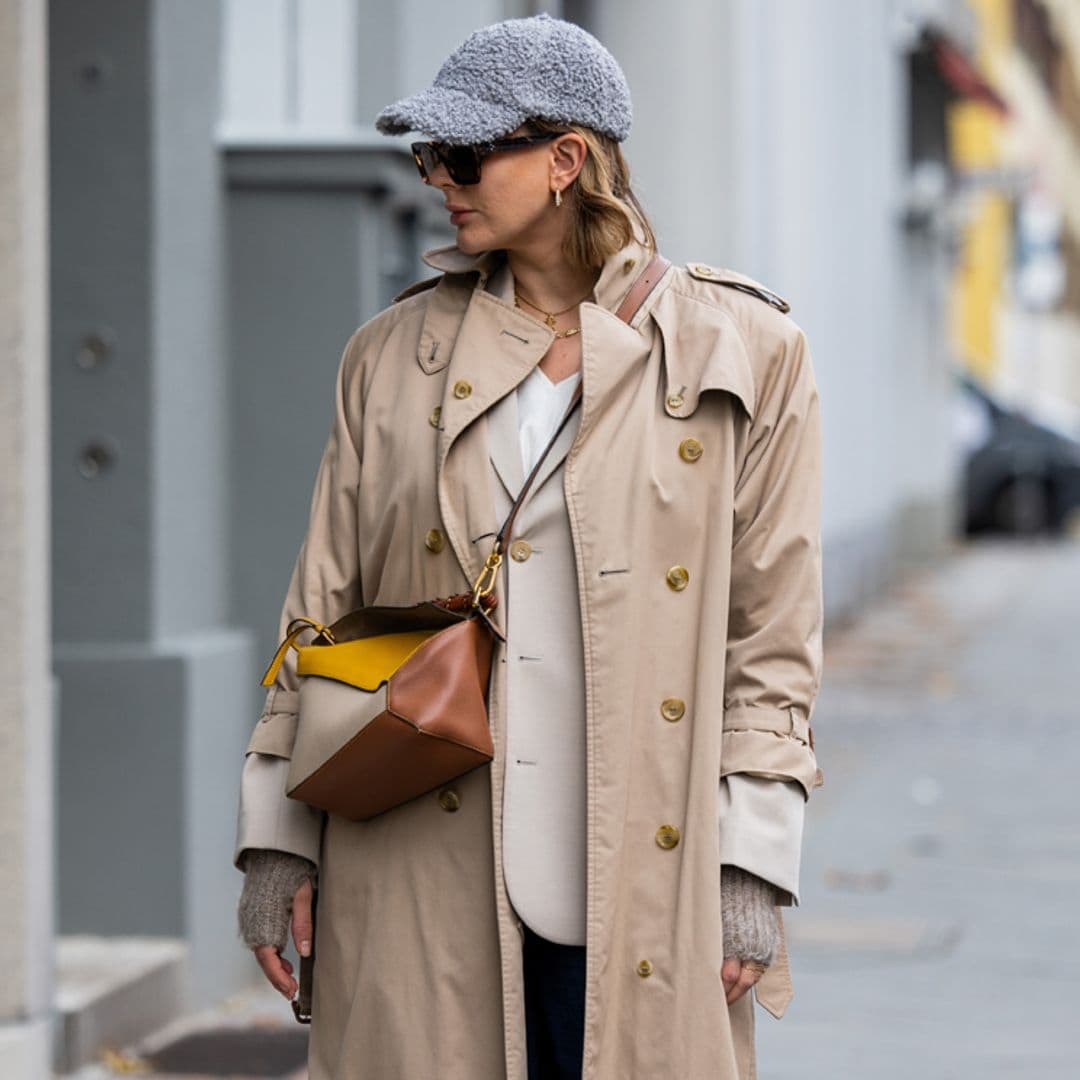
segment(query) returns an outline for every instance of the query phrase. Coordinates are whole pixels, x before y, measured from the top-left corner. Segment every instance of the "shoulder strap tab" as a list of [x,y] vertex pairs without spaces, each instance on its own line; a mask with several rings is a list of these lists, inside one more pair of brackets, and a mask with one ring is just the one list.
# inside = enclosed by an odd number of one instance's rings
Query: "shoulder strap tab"
[[691,263],[686,265],[690,274],[697,279],[716,283],[737,289],[764,301],[784,313],[791,311],[790,305],[784,298],[751,277],[729,269],[715,268],[705,263]]

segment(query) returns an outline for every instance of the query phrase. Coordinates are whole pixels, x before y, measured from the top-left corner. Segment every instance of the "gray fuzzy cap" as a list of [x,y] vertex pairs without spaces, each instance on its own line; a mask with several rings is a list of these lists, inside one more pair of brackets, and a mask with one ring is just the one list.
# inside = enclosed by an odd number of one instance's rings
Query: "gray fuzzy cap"
[[475,31],[443,64],[430,88],[386,107],[375,120],[377,129],[390,136],[414,131],[451,144],[467,144],[487,141],[504,136],[532,117],[560,123],[578,123],[622,141],[629,135],[632,121],[631,97],[626,78],[612,54],[594,37],[573,23],[542,14],[532,17],[506,20]]

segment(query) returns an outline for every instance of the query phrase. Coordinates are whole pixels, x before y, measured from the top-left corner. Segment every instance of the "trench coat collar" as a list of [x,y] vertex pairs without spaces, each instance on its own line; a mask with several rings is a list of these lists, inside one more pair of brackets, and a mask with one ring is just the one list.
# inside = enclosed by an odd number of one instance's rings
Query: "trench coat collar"
[[[503,251],[492,251],[474,255],[463,253],[454,244],[429,250],[422,257],[425,264],[446,274],[477,274],[476,287],[489,290],[509,305],[513,306],[512,277],[498,273],[507,267]],[[613,314],[647,263],[650,254],[639,238],[635,237],[621,250],[606,260],[594,289],[591,302]]]

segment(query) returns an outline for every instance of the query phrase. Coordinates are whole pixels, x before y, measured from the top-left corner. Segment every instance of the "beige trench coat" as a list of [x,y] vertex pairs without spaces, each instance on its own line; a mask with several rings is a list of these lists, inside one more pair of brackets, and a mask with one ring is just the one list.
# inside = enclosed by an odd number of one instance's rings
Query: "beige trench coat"
[[[754,1075],[753,997],[724,1003],[717,809],[718,778],[735,772],[800,783],[807,799],[820,782],[809,725],[821,671],[820,458],[817,396],[806,339],[778,299],[745,277],[699,265],[669,270],[629,327],[612,314],[648,256],[634,243],[606,263],[591,303],[581,309],[584,396],[580,428],[564,464],[564,486],[576,553],[586,674],[587,768],[587,972],[584,1070],[585,1080],[746,1080]],[[482,288],[499,257],[471,259],[451,249],[428,258],[445,276],[392,306],[353,333],[339,366],[333,426],[317,475],[308,531],[282,609],[282,627],[299,614],[329,622],[360,604],[405,604],[465,590],[478,575],[497,526],[490,477],[487,411],[531,372],[552,343],[551,331]],[[327,817],[322,837],[311,1078],[525,1080],[520,925],[501,880],[505,666],[496,662],[489,694],[496,761],[454,782],[461,806],[450,814],[436,792],[365,823]],[[283,667],[247,749],[260,760],[288,759],[296,728],[296,677],[291,661]],[[785,949],[756,988],[758,1003],[781,1016],[792,993]],[[681,723],[665,722],[660,703],[677,696],[687,704]],[[675,847],[658,844],[661,825],[679,830]],[[439,550],[425,541],[435,528],[449,541]]]

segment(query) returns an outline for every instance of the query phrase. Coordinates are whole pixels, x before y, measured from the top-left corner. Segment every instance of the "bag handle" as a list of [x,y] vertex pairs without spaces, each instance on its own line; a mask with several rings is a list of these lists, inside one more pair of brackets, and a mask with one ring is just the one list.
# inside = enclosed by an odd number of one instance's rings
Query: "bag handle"
[[[479,576],[473,587],[473,605],[478,606],[482,598],[493,591],[504,552],[509,543],[515,519],[544,461],[582,398],[584,381],[579,381],[565,414],[530,472],[507,517],[498,532],[491,551]],[[616,313],[617,317],[629,324],[671,264],[664,256],[656,252],[627,294]]]
[[272,686],[276,679],[280,668],[290,647],[298,648],[296,641],[300,634],[308,629],[312,629],[333,643],[334,638],[330,628],[312,619],[301,616],[292,620],[286,629],[286,636],[280,645],[261,681],[261,685],[268,687]]

